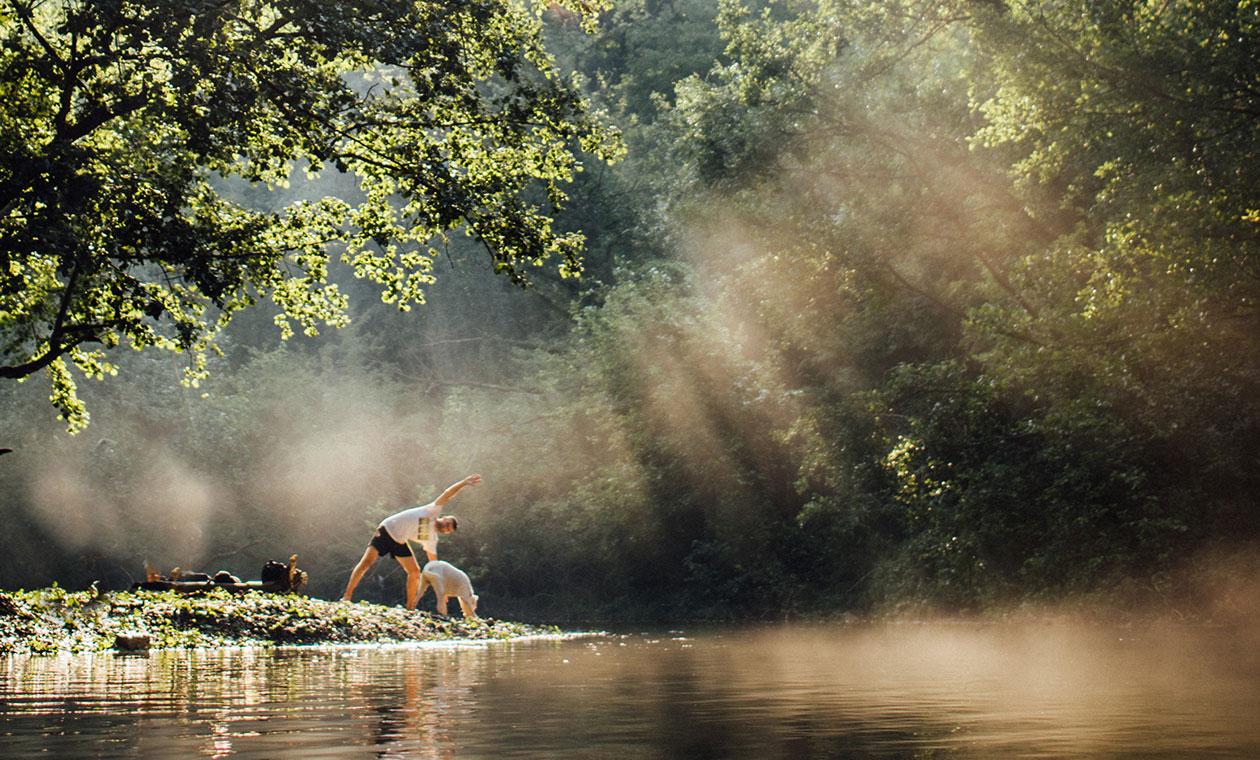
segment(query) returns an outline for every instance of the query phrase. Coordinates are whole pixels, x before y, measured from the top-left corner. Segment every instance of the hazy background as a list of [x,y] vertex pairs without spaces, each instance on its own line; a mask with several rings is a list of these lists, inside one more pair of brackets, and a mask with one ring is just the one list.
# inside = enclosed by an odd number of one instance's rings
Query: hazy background
[[[1255,21],[1220,9],[1014,6],[1004,14],[951,3],[772,5],[770,14],[726,14],[699,0],[629,0],[590,39],[554,18],[555,51],[627,130],[629,160],[582,174],[559,224],[588,234],[587,275],[575,283],[541,268],[526,291],[496,277],[475,242],[453,239],[423,306],[401,314],[343,271],[333,275],[352,298],[352,326],[283,342],[264,308],[234,321],[207,383],[185,388],[179,355],[115,353],[118,377],[79,383],[93,420],[85,433],[69,436],[47,403],[42,377],[0,388],[0,510],[0,588],[128,586],[150,565],[256,576],[264,561],[298,555],[314,596],[336,598],[381,517],[435,498],[448,484],[476,471],[486,480],[450,503],[461,529],[441,542],[441,554],[471,573],[487,616],[558,619],[771,617],[877,611],[968,612],[1102,603],[1112,610],[1231,618],[1255,612],[1259,409],[1256,135]],[[345,177],[327,176],[274,196],[241,190],[243,202],[260,205],[355,191]],[[383,559],[360,586],[360,599],[401,602],[402,569]],[[1096,69],[1065,53],[1066,39],[1100,62]]]

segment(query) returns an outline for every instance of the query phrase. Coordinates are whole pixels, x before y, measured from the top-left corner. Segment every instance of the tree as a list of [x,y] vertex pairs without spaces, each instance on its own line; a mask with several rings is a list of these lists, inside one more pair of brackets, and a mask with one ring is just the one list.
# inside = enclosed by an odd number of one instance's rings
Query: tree
[[744,301],[746,319],[764,331],[789,388],[810,404],[793,429],[810,498],[802,519],[831,529],[844,548],[876,547],[871,586],[878,593],[933,596],[948,605],[1049,590],[1096,590],[1124,578],[1148,579],[1212,541],[1256,538],[1254,439],[1260,426],[1256,286],[1256,19],[1248,5],[1179,3],[907,2],[848,3],[820,0],[784,17],[725,4],[721,15],[731,63],[680,84],[675,109],[660,120],[676,130],[671,213],[695,223],[717,216],[713,234],[692,247],[712,250],[711,290]]
[[[189,352],[194,382],[217,333],[236,312],[268,298],[278,305],[283,332],[345,322],[346,297],[327,277],[331,258],[380,286],[383,299],[402,308],[422,302],[437,242],[458,228],[485,245],[495,270],[524,285],[531,269],[554,266],[565,276],[580,272],[581,234],[554,231],[549,217],[566,199],[563,185],[581,170],[584,154],[611,161],[620,151],[618,136],[586,106],[574,81],[559,74],[542,44],[538,8],[503,0],[419,3],[378,0],[246,0],[191,3],[174,0],[6,0],[0,4],[0,100],[0,376],[22,379],[44,369],[53,383],[52,400],[73,430],[88,423],[68,362],[95,378],[113,371],[104,350],[124,344]],[[263,211],[230,199],[222,178],[279,186],[300,166],[312,174],[328,168],[355,176],[363,195],[353,201],[329,197],[293,201],[279,211]]]
[[[1027,391],[1054,418],[1078,421],[1101,417],[1125,429],[1146,465],[1145,491],[1160,508],[1153,516],[1177,515],[1188,525],[1190,540],[1237,540],[1260,535],[1253,495],[1258,484],[1254,442],[1260,431],[1260,317],[1257,263],[1260,259],[1260,97],[1255,86],[1260,69],[1253,51],[1260,42],[1260,25],[1253,5],[1229,3],[1023,3],[975,18],[976,41],[992,62],[997,89],[978,105],[988,120],[975,143],[1013,153],[1012,175],[1026,194],[1050,192],[1078,223],[1044,250],[1026,259],[1012,276],[1040,309],[1040,319],[1028,322],[1000,307],[975,319],[976,332],[987,332],[993,349],[980,355],[987,370],[1007,386]],[[992,326],[1022,323],[1039,341],[1012,341]]]

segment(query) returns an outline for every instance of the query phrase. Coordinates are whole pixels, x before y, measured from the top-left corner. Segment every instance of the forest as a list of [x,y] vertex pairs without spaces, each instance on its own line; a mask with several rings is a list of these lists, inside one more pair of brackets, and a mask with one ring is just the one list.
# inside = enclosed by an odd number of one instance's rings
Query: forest
[[[0,588],[127,588],[151,566],[255,576],[265,561],[299,555],[311,596],[336,599],[379,521],[476,472],[485,480],[450,503],[460,529],[442,540],[442,555],[473,577],[485,616],[534,620],[716,620],[887,614],[993,614],[1065,604],[1207,616],[1260,601],[1260,1],[1162,0],[616,0],[612,4],[518,0],[222,0],[0,1],[0,442]],[[379,561],[360,586],[359,598],[398,604],[405,576],[396,562]]]

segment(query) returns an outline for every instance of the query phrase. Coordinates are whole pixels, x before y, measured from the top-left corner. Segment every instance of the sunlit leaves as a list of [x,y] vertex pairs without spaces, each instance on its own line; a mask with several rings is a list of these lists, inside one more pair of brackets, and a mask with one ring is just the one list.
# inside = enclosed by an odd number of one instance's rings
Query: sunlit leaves
[[[1240,512],[1237,495],[1255,487],[1239,453],[1260,425],[1256,291],[1257,130],[1255,8],[1226,3],[907,2],[770,4],[768,12],[725,3],[721,18],[731,60],[680,83],[663,121],[676,141],[668,152],[683,167],[665,184],[675,221],[686,226],[725,299],[741,299],[742,317],[765,330],[774,351],[767,356],[815,403],[787,439],[802,447],[802,488],[815,489],[804,519],[836,530],[837,541],[873,534],[906,552],[874,569],[898,568],[884,591],[966,600],[943,586],[990,583],[997,589],[1105,584],[1113,573],[1142,572],[1231,521],[1255,534],[1260,524]],[[1072,537],[1085,526],[1104,523],[1094,544]],[[1180,505],[1193,501],[1206,520],[1181,520]],[[914,523],[888,521],[891,511]]]
[[[382,289],[382,298],[403,308],[422,301],[431,280],[432,245],[459,227],[486,245],[495,268],[523,285],[532,269],[555,265],[564,276],[580,271],[581,236],[553,231],[549,216],[567,197],[562,187],[580,170],[578,151],[609,161],[621,152],[617,136],[588,111],[574,84],[558,74],[542,44],[538,16],[513,2],[425,3],[259,0],[205,8],[168,0],[98,4],[7,1],[0,9],[5,64],[0,89],[6,108],[0,120],[0,266],[8,275],[0,289],[3,375],[23,378],[65,355],[90,376],[101,374],[80,344],[159,346],[190,352],[195,374],[217,331],[236,311],[268,298],[277,304],[283,333],[345,323],[347,297],[327,281],[329,255],[338,256]],[[324,166],[356,175],[365,200],[312,199],[265,211],[228,198],[212,174],[283,188],[296,168],[316,175]],[[83,419],[63,372],[53,394],[76,428]]]
[[[1030,193],[1052,192],[1077,223],[1043,254],[1027,258],[1016,278],[1045,308],[1031,330],[1042,338],[1040,349],[996,338],[1000,350],[987,356],[994,372],[1043,400],[1080,410],[1104,403],[1158,439],[1199,441],[1183,456],[1229,460],[1236,448],[1225,431],[1255,429],[1251,413],[1238,406],[1230,423],[1210,422],[1212,408],[1260,386],[1254,363],[1260,347],[1247,333],[1257,326],[1257,239],[1247,211],[1257,206],[1260,101],[1253,86],[1260,71],[1253,52],[1260,40],[1255,8],[1227,3],[1094,3],[1075,6],[1028,2],[1013,4],[1009,13],[980,16],[978,40],[990,54],[1000,85],[991,98],[977,104],[990,121],[976,136],[990,146],[1018,149],[1013,173]],[[986,329],[1003,320],[984,317]]]

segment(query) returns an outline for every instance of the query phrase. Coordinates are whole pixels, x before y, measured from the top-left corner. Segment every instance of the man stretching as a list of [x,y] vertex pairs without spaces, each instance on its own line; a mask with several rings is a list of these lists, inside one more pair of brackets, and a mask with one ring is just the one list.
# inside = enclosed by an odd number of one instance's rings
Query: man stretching
[[366,572],[381,555],[393,555],[407,572],[406,591],[406,607],[414,610],[422,571],[408,543],[413,540],[423,547],[430,562],[437,559],[438,534],[452,533],[457,527],[456,517],[449,515],[439,516],[445,503],[465,487],[479,485],[482,479],[479,474],[473,474],[449,487],[434,501],[426,505],[412,508],[387,517],[379,524],[377,532],[352,572],[342,599],[350,602],[354,590]]

